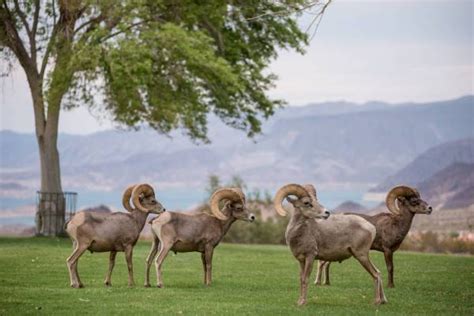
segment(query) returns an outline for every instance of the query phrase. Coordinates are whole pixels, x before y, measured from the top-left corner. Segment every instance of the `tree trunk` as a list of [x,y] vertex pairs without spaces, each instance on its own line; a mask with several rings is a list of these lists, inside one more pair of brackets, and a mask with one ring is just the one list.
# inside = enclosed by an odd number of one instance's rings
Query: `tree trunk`
[[35,128],[39,152],[40,162],[40,172],[41,182],[36,219],[36,234],[47,236],[58,236],[63,234],[63,229],[65,218],[65,201],[61,184],[59,153],[57,149],[57,144],[59,113],[59,107],[49,107],[46,121],[45,116],[45,106],[41,86],[41,80],[32,76],[28,76],[28,79],[32,95],[35,118]]
[[51,138],[47,137],[38,137],[39,155],[40,153],[41,186],[40,203],[37,211],[40,212],[41,220],[37,233],[46,236],[58,236],[63,234],[63,229],[65,218],[65,201],[61,185],[60,169],[59,154],[57,148],[57,137]]

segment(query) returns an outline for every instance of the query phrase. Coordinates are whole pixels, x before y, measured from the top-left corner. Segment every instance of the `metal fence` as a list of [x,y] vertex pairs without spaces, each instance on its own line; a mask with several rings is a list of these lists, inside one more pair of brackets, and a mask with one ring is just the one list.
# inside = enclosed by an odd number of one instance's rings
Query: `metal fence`
[[45,192],[37,191],[36,202],[37,208],[35,221],[36,223],[36,234],[46,236],[59,236],[64,235],[64,223],[68,221],[74,214],[76,210],[77,196],[77,192]]

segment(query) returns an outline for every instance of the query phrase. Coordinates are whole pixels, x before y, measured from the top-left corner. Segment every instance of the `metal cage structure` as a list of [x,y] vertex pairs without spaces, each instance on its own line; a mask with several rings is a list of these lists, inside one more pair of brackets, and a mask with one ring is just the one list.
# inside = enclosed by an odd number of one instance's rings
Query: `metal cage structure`
[[75,214],[77,201],[77,192],[49,192],[37,191],[36,198],[36,214],[35,218],[36,230],[36,235],[43,236],[64,236],[65,233],[64,228],[64,224]]

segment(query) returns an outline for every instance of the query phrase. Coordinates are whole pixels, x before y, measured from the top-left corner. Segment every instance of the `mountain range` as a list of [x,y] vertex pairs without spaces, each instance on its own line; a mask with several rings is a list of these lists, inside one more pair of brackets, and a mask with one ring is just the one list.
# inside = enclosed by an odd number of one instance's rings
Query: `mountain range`
[[[396,105],[379,102],[373,102],[360,105],[346,102],[334,102],[282,109],[269,121],[264,124],[262,134],[253,139],[247,139],[244,133],[230,128],[211,116],[209,120],[209,137],[213,143],[197,145],[179,133],[174,133],[169,137],[148,129],[137,131],[112,130],[83,136],[62,134],[58,138],[64,189],[111,190],[121,189],[130,183],[147,181],[174,188],[191,187],[202,187],[210,174],[217,174],[225,181],[233,175],[238,175],[253,186],[274,189],[279,185],[289,182],[309,182],[321,186],[366,186],[381,183],[378,189],[383,190],[398,178],[397,172],[411,162],[423,164],[424,168],[417,168],[424,180],[433,174],[430,164],[439,162],[430,161],[429,152],[419,161],[413,161],[416,157],[432,147],[457,140],[453,145],[463,153],[464,142],[471,144],[472,140],[461,140],[474,137],[474,96],[466,96],[458,99],[420,104],[409,103]],[[39,166],[36,140],[34,134],[22,134],[10,131],[0,131],[0,191],[37,190],[39,182]],[[473,156],[469,149],[461,155]],[[439,150],[452,153],[447,146]],[[383,182],[390,174],[395,176]]]
[[[395,185],[402,183],[409,185],[416,186],[425,181],[423,187],[430,182],[430,178],[445,168],[449,167],[454,164],[467,165],[474,163],[474,138],[461,139],[463,140],[447,142],[429,149],[421,154],[399,171],[383,180],[380,184],[371,189],[372,192],[385,192]],[[445,175],[450,174],[450,168]]]

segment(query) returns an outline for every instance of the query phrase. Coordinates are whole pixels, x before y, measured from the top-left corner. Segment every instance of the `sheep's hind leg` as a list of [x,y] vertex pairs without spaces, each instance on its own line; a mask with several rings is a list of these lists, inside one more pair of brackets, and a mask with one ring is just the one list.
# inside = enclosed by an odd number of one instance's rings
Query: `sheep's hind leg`
[[83,286],[82,282],[80,280],[77,269],[78,261],[82,254],[86,251],[89,246],[88,244],[81,245],[77,242],[75,243],[76,247],[71,255],[67,260],[67,264],[69,272],[70,278],[70,286],[74,288],[82,288]]
[[388,302],[383,291],[382,280],[380,272],[372,263],[367,255],[362,256],[355,257],[360,263],[369,273],[373,278],[374,279],[375,287],[375,304],[378,305],[383,304]]
[[323,284],[326,285],[330,285],[330,279],[329,274],[330,276],[329,270],[331,263],[332,262],[327,261],[324,266],[323,268],[324,270],[324,280]]
[[151,287],[149,278],[150,270],[151,265],[158,251],[159,243],[159,242],[158,238],[155,237],[153,241],[152,246],[150,250],[149,254],[146,260],[145,275],[145,281],[144,286],[147,287]]
[[322,284],[321,281],[324,276],[324,269],[325,261],[319,259],[317,269],[317,273],[314,284],[316,285],[320,285]]
[[162,241],[160,245],[161,245],[159,253],[155,262],[156,271],[157,279],[157,287],[162,288],[163,286],[162,276],[161,269],[162,264],[168,253],[171,248],[171,245],[166,244],[166,246]]
[[107,286],[111,286],[111,277],[113,269],[115,264],[115,260],[117,252],[116,251],[112,251],[110,252],[109,261],[109,267],[104,284]]

